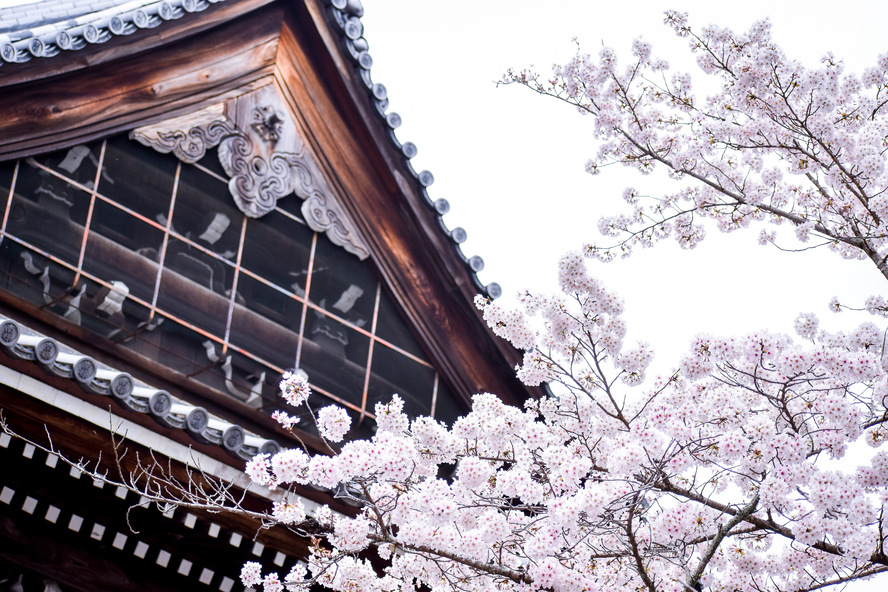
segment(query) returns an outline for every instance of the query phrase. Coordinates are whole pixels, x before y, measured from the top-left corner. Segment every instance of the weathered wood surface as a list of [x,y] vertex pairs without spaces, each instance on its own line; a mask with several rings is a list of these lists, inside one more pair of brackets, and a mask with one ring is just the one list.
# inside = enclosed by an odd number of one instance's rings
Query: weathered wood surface
[[317,34],[324,18],[319,4],[311,0],[290,9],[294,16],[286,19],[280,42],[275,77],[313,150],[320,155],[320,165],[338,192],[349,197],[343,203],[371,247],[373,257],[400,308],[405,312],[435,364],[465,402],[474,393],[487,391],[496,393],[511,403],[521,403],[529,394],[540,395],[542,390],[523,387],[514,376],[514,366],[521,354],[490,334],[471,302],[476,290],[470,273],[453,252],[455,245],[441,229],[436,214],[426,203],[414,182],[404,182],[402,156],[388,141],[387,131],[373,110],[366,88],[357,80],[357,74],[342,71],[341,62],[330,57],[336,49],[326,44],[339,42],[331,36]]
[[530,393],[540,394],[540,389],[528,389],[515,380],[513,368],[521,354],[491,335],[470,301],[476,291],[471,273],[454,253],[455,245],[439,226],[439,220],[404,165],[401,153],[388,141],[388,132],[371,103],[370,97],[326,20],[324,4],[316,0],[268,5],[239,19],[154,50],[35,84],[19,86],[0,96],[0,160],[47,151],[188,112],[274,81],[284,94],[289,109],[323,172],[374,253],[374,260],[398,306],[403,310],[434,364],[464,402],[475,392],[492,391],[517,404]]
[[68,590],[91,592],[98,590],[109,592],[131,592],[136,589],[146,592],[170,592],[177,589],[175,585],[163,585],[148,573],[154,565],[143,560],[141,566],[126,569],[119,564],[120,558],[115,561],[96,552],[84,541],[75,540],[69,533],[60,532],[64,527],[56,527],[31,519],[25,524],[16,522],[10,515],[1,515],[0,520],[0,557],[22,568],[31,570],[60,583]]
[[199,33],[248,14],[276,0],[239,0],[215,4],[202,11],[186,14],[175,20],[162,22],[158,27],[137,30],[129,35],[115,35],[107,42],[89,45],[77,50],[62,50],[60,54],[51,58],[33,58],[24,63],[4,64],[0,70],[0,88],[57,76],[70,72],[92,67],[138,53],[152,50]]
[[148,122],[207,106],[261,85],[258,81],[271,73],[277,49],[281,12],[278,6],[268,6],[209,31],[131,56],[55,77],[6,87],[0,95],[0,161],[51,150],[129,129]]

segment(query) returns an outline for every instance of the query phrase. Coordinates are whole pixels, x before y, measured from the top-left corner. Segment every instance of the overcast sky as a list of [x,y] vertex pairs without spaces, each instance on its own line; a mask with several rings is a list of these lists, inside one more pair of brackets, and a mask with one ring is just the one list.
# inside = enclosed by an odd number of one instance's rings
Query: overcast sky
[[[888,49],[883,29],[888,9],[873,2],[795,3],[769,1],[660,3],[656,2],[528,2],[365,0],[364,27],[374,61],[372,79],[387,86],[391,110],[401,114],[404,122],[397,132],[400,141],[414,141],[420,151],[413,164],[436,175],[429,194],[452,202],[446,223],[467,229],[466,255],[481,255],[487,263],[481,279],[501,283],[507,296],[526,288],[549,289],[554,285],[556,260],[561,253],[599,239],[596,226],[599,215],[619,209],[624,186],[645,186],[645,181],[628,170],[610,168],[596,178],[583,173],[583,164],[596,148],[590,136],[591,122],[568,107],[515,86],[497,88],[494,83],[508,67],[535,66],[546,73],[554,62],[567,60],[576,50],[571,38],[576,35],[585,49],[596,53],[603,42],[627,57],[632,39],[641,35],[673,65],[694,72],[686,41],[675,38],[662,23],[662,9],[672,7],[689,12],[693,26],[715,23],[743,30],[757,18],[771,17],[774,38],[791,57],[813,65],[827,49],[844,58],[850,70],[860,71]],[[626,299],[630,340],[642,339],[654,343],[661,361],[675,361],[696,332],[735,333],[766,327],[789,333],[798,311],[819,313],[823,322],[847,326],[852,319],[829,314],[826,303],[834,294],[850,304],[885,288],[883,282],[867,263],[846,262],[827,251],[788,255],[757,244],[758,228],[722,238],[712,231],[697,252],[682,251],[670,243],[609,265],[595,264],[594,272]],[[647,190],[658,193],[657,185],[648,183]]]

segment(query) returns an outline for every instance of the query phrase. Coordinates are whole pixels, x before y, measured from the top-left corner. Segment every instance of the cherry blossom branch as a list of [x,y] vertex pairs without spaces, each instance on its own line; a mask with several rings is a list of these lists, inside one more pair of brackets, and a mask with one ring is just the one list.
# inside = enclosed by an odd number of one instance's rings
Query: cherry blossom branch
[[758,505],[759,499],[757,494],[746,506],[737,511],[735,515],[723,525],[719,525],[717,534],[711,541],[698,563],[697,567],[691,575],[688,581],[688,587],[696,590],[704,571],[725,538],[731,531],[735,527],[755,512]]

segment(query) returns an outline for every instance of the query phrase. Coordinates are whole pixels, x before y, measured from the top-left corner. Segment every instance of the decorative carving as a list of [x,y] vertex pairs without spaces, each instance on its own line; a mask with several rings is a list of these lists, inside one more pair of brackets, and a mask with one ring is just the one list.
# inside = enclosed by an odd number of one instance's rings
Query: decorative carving
[[354,254],[363,260],[369,256],[369,252],[363,242],[357,244],[354,240],[355,234],[351,223],[346,214],[334,200],[319,192],[315,192],[306,197],[301,209],[302,214],[308,226],[318,232],[326,233],[327,237],[335,244]]
[[239,135],[239,132],[231,121],[225,116],[225,105],[220,103],[191,114],[167,120],[159,124],[138,128],[130,133],[131,138],[162,153],[172,153],[183,162],[193,163],[204,157],[207,150],[216,146],[226,137]]
[[202,158],[208,149],[218,145],[219,161],[229,178],[229,190],[238,208],[247,216],[257,218],[273,210],[278,199],[294,193],[304,200],[302,212],[309,227],[318,232],[325,232],[332,242],[363,259],[369,256],[369,250],[327,183],[314,157],[303,141],[279,94],[272,84],[231,100],[209,107],[195,113],[137,129],[130,133],[132,138],[163,153],[172,153],[184,162],[192,163]]
[[305,185],[296,177],[316,177],[307,165],[304,142],[297,132],[294,122],[284,115],[284,106],[274,86],[270,85],[236,98],[228,104],[228,112],[242,135],[229,137],[220,143],[218,151],[220,163],[230,178],[229,189],[238,206],[248,217],[260,217],[274,208],[277,200],[294,192],[298,185]]
[[219,144],[218,152],[220,163],[230,178],[229,189],[239,209],[250,217],[258,218],[274,209],[278,199],[293,193],[295,186],[292,176],[289,154],[272,153],[269,155],[257,154],[254,148],[257,143],[243,136],[234,136]]
[[0,344],[8,348],[12,348],[17,343],[21,333],[17,324],[13,321],[5,320],[0,325]]
[[254,110],[253,122],[251,126],[260,136],[264,141],[269,142],[276,143],[280,138],[284,123],[284,114],[270,105],[266,105],[258,107]]
[[127,399],[132,393],[134,385],[132,377],[128,374],[124,373],[116,374],[111,380],[110,385],[110,390],[116,398]]

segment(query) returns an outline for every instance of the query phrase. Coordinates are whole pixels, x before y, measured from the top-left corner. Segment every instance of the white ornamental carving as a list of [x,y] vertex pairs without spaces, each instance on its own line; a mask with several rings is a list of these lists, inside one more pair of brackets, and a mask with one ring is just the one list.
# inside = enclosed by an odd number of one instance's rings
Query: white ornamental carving
[[130,137],[163,153],[172,153],[184,162],[193,163],[204,157],[207,150],[216,146],[220,163],[229,178],[229,190],[238,208],[247,216],[257,218],[273,210],[278,200],[294,193],[304,200],[301,210],[307,225],[315,231],[325,233],[331,241],[362,259],[369,257],[369,250],[323,176],[315,158],[306,146],[275,87],[269,85],[228,101],[182,116],[132,130]]

